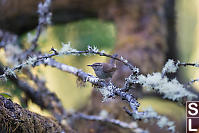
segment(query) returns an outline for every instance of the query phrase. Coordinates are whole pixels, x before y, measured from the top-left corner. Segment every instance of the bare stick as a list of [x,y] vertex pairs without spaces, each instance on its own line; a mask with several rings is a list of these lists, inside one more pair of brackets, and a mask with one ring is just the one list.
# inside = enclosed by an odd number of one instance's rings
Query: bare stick
[[126,128],[131,130],[132,131],[136,133],[148,133],[148,131],[140,128],[138,127],[136,122],[133,122],[129,123],[118,120],[117,119],[105,118],[101,116],[95,115],[89,115],[81,113],[75,113],[74,115],[73,113],[73,118],[76,119],[82,119],[94,121],[98,121],[106,123],[110,123],[114,125],[118,126],[122,128]]
[[43,4],[41,3],[38,4],[38,8],[39,18],[38,25],[36,29],[36,33],[32,41],[31,42],[32,45],[31,46],[29,50],[27,51],[34,51],[37,47],[37,42],[42,32],[42,31],[45,27],[47,25],[51,23],[51,19],[52,13],[50,12],[50,8],[52,1],[50,0],[45,0],[45,2]]

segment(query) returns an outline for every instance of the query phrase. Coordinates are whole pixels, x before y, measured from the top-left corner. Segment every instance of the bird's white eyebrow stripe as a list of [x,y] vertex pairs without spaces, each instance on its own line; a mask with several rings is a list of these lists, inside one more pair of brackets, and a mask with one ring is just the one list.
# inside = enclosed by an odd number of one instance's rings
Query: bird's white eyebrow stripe
[[97,63],[93,65],[100,66],[101,66],[101,63]]

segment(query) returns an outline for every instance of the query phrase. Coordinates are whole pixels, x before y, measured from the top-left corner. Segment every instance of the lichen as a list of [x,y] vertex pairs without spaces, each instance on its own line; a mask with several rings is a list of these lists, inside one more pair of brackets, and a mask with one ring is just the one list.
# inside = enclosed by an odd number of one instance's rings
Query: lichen
[[174,60],[170,59],[166,62],[166,63],[162,70],[162,73],[175,73],[177,71],[178,67],[179,60],[176,64]]
[[138,78],[138,82],[144,86],[147,90],[151,90],[153,89],[157,91],[161,94],[163,94],[163,98],[167,98],[172,100],[175,101],[175,100],[178,101],[182,100],[183,97],[187,97],[188,100],[190,100],[197,97],[196,95],[191,92],[187,91],[186,88],[175,79],[169,80],[166,76],[164,77],[161,76],[161,73],[155,73],[151,74],[146,75],[148,76],[143,75],[139,75]]
[[62,43],[62,48],[58,51],[60,52],[58,52],[60,56],[66,54],[71,54],[73,52],[77,52],[77,50],[72,48],[71,45],[71,43],[69,42],[67,43]]

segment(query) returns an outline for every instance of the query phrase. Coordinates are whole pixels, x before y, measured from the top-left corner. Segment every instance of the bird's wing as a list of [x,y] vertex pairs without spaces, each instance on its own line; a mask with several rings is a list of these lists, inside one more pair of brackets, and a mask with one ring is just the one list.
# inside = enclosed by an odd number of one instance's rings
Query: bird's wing
[[[115,64],[116,62],[116,60],[112,58],[110,60],[110,64]],[[114,54],[111,56],[116,57],[118,56],[118,54]]]
[[111,64],[107,64],[111,67],[107,67],[103,68],[104,70],[104,72],[108,73],[113,72],[118,69],[116,67],[116,66]]

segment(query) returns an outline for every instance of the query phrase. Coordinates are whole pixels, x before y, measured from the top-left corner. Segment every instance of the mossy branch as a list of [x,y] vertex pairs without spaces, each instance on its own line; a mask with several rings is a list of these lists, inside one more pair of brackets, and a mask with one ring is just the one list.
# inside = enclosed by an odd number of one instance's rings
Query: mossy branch
[[0,122],[1,120],[0,127],[0,132],[39,132],[37,133],[46,132],[51,132],[58,133],[67,131],[70,132],[74,132],[70,129],[62,129],[61,125],[57,124],[58,123],[56,120],[42,116],[36,113],[34,113],[23,108],[19,105],[15,103],[12,102],[12,100],[4,98],[5,97],[0,96]]

